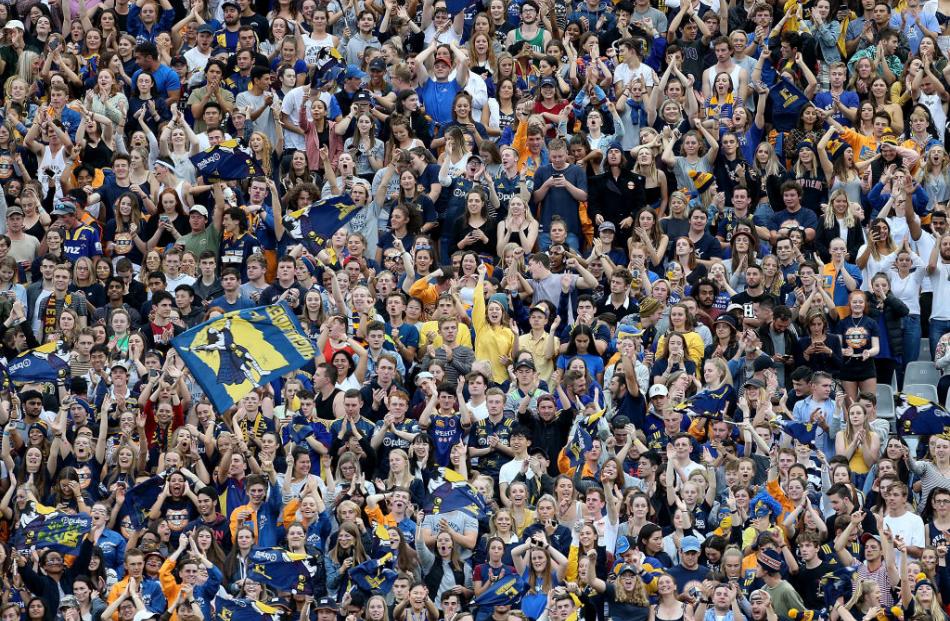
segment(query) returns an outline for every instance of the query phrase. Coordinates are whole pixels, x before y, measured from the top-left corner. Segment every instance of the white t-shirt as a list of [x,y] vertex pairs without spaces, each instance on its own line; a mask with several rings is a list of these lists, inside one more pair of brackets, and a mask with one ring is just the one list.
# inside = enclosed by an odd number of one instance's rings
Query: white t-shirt
[[[506,463],[500,468],[499,477],[499,484],[506,484],[510,485],[521,471],[524,460],[514,459]],[[525,477],[529,480],[534,479],[534,471],[529,468],[526,473]]]
[[187,274],[181,273],[173,279],[166,274],[166,291],[173,293],[177,287],[184,284],[191,286],[195,284],[196,278]]
[[189,73],[197,72],[201,72],[203,78],[203,72],[206,67],[208,61],[211,57],[210,48],[207,54],[201,52],[198,47],[193,47],[184,54],[185,61],[186,60]]
[[938,258],[937,266],[932,274],[930,274],[930,280],[933,292],[931,319],[950,320],[950,263],[946,263],[942,258]]
[[909,244],[912,251],[917,254],[924,266],[920,269],[924,270],[924,276],[921,282],[921,292],[932,292],[932,285],[930,279],[926,277],[926,266],[932,253],[933,249],[936,244],[936,240],[934,236],[926,231],[921,231],[921,237],[917,240],[910,239]]
[[[299,117],[301,109],[304,103],[304,87],[297,87],[290,90],[285,96],[281,108],[281,112],[287,115],[289,124],[299,128]],[[283,131],[285,149],[291,149],[304,150],[306,147],[305,137],[299,134],[289,131]]]
[[[901,536],[903,540],[908,546],[921,547],[925,547],[925,526],[920,516],[910,511],[906,511],[902,516],[896,517],[888,515],[884,517],[883,522],[885,527],[889,528],[894,536]],[[901,552],[895,550],[895,561],[899,565],[901,561]]]
[[[865,267],[862,271],[862,283],[860,287],[862,291],[871,291],[871,280],[876,273],[881,272],[887,272],[894,264],[898,254],[895,252],[879,259],[875,259],[872,253],[868,257],[868,261]],[[864,253],[867,244],[863,244],[858,251],[858,257]]]
[[638,77],[642,80],[646,87],[653,87],[655,84],[654,78],[655,74],[652,68],[642,62],[636,69],[631,69],[627,63],[622,63],[615,69],[613,79],[614,84],[620,83],[626,85],[633,79]]
[[488,418],[487,400],[478,405],[473,405],[470,401],[466,403],[472,418],[476,422]]

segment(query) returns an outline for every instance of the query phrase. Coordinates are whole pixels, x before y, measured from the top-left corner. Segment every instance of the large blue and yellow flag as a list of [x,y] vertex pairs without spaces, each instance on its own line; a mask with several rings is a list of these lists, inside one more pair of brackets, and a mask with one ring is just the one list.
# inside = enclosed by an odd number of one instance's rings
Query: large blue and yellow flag
[[814,423],[803,423],[780,418],[777,422],[781,431],[785,433],[800,443],[805,444],[814,444],[817,430],[817,425]]
[[284,445],[290,442],[298,445],[304,443],[308,437],[312,436],[314,432],[309,420],[304,416],[299,414],[294,416],[290,424],[284,425],[281,430],[281,438]]
[[248,577],[254,580],[270,586],[279,591],[289,591],[295,594],[313,594],[311,581],[317,569],[311,564],[309,555],[302,553],[291,553],[278,546],[268,548],[254,548],[248,558]]
[[[570,468],[575,469],[584,461],[584,454],[593,448],[593,438],[598,435],[598,428],[607,410],[603,408],[585,416],[581,415],[575,422],[574,429],[569,441],[563,450],[570,463]],[[583,409],[579,402],[577,406],[579,413]]]
[[9,379],[15,384],[19,385],[40,382],[60,382],[65,380],[69,373],[68,361],[59,354],[57,342],[50,342],[22,353],[11,360],[7,368]]
[[486,607],[490,609],[496,606],[515,606],[521,599],[527,589],[527,585],[520,575],[516,574],[512,574],[494,582],[488,588],[475,598],[474,603],[480,607]]
[[801,110],[810,102],[807,97],[795,84],[783,77],[779,76],[775,84],[770,86],[768,95],[771,106],[773,127],[780,131],[789,131],[797,126]]
[[724,384],[719,389],[703,389],[682,403],[674,406],[674,410],[683,411],[692,418],[700,417],[721,419],[728,404],[732,388],[730,384]]
[[286,373],[302,368],[313,359],[316,353],[313,343],[303,334],[297,318],[285,302],[274,305],[230,312],[199,325],[174,338],[172,344],[217,411],[221,414],[255,388],[266,384]]
[[345,226],[360,210],[354,203],[348,193],[318,201],[305,208],[287,213],[284,222],[286,229],[291,237],[301,241],[314,256],[325,246],[327,241],[341,228]]
[[352,585],[361,590],[373,594],[387,594],[390,590],[398,572],[392,568],[393,556],[391,552],[377,559],[370,559],[350,569],[348,575]]
[[907,393],[901,392],[896,394],[898,405],[896,411],[898,421],[896,428],[899,435],[935,435],[945,433],[950,427],[950,412],[940,405],[929,400]]
[[249,599],[234,599],[217,596],[214,601],[214,605],[216,616],[219,621],[280,621],[280,610],[259,601],[253,601]]
[[240,145],[236,139],[224,141],[201,152],[190,158],[199,175],[209,182],[229,180],[247,179],[261,174],[262,168],[255,158],[250,148]]
[[487,510],[485,502],[481,495],[462,475],[451,469],[445,467],[443,476],[446,481],[433,491],[425,508],[425,513],[433,515],[452,512],[457,510],[477,518],[481,517]]
[[53,512],[35,519],[25,527],[15,531],[12,544],[14,548],[21,551],[28,550],[32,547],[39,549],[51,549],[66,555],[77,555],[84,535],[91,530],[92,518],[87,513],[69,514],[58,512]]
[[585,454],[593,448],[593,438],[590,433],[584,425],[579,424],[575,426],[574,433],[570,440],[563,450],[569,461],[571,468],[576,469],[583,463]]
[[163,477],[155,475],[137,484],[126,492],[123,510],[130,518],[132,527],[137,530],[145,527],[148,521],[147,516],[151,508],[159,497],[164,485]]

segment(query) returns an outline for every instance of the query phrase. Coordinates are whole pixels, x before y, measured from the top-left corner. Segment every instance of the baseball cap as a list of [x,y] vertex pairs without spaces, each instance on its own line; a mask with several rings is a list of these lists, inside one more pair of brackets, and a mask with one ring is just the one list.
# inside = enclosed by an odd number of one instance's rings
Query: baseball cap
[[329,597],[321,597],[317,602],[315,606],[315,610],[320,610],[322,609],[327,610],[338,611],[338,606],[334,599]]
[[765,388],[765,383],[760,380],[755,378],[751,378],[744,383],[743,386],[752,386],[758,388]]
[[353,100],[353,104],[363,103],[370,104],[372,103],[373,99],[372,95],[365,91],[360,91],[354,96]]
[[73,201],[69,200],[62,200],[57,202],[52,212],[53,215],[61,215],[74,214],[76,211],[76,205]]
[[617,540],[615,547],[615,552],[619,555],[624,553],[630,549],[630,542],[626,536],[620,536]]
[[669,392],[666,386],[662,384],[656,384],[651,386],[648,392],[648,397],[651,399],[658,396],[668,396]]
[[351,64],[347,66],[345,74],[345,79],[356,78],[363,79],[368,75],[364,72],[356,65]]
[[616,226],[611,221],[605,221],[599,225],[598,230],[601,231],[608,230],[612,231],[616,231]]
[[700,540],[696,536],[690,535],[689,536],[683,537],[680,544],[680,552],[699,552],[701,548]]
[[236,0],[223,0],[220,5],[223,10],[226,6],[233,6],[239,9],[240,11],[240,6]]
[[529,449],[528,454],[530,456],[541,455],[545,460],[550,460],[547,451],[543,448],[539,446],[534,446]]
[[172,58],[170,62],[170,66],[183,65],[187,65],[187,61],[184,56],[179,55]]
[[21,31],[25,31],[25,27],[22,21],[14,19],[15,20],[10,20],[5,23],[3,27],[4,30],[13,29],[17,29]]
[[198,213],[206,218],[210,217],[209,216],[208,211],[204,206],[200,205],[195,205],[190,208],[189,213],[197,212]]
[[539,312],[543,314],[547,317],[549,313],[546,305],[540,303],[535,305],[531,308],[530,312]]
[[13,215],[17,215],[24,216],[24,211],[20,206],[16,205],[10,205],[7,210],[7,218]]
[[469,163],[476,161],[479,163],[484,163],[484,162],[480,155],[476,154],[477,153],[473,153],[469,155],[468,162]]
[[214,30],[209,24],[205,23],[199,26],[196,30],[197,33],[204,33],[213,34]]
[[67,595],[60,599],[59,609],[61,610],[65,608],[79,608],[80,606],[78,600],[75,596],[71,595]]
[[880,543],[881,541],[880,536],[870,532],[866,532],[860,537],[860,541],[862,545],[866,544],[868,540],[873,539]]
[[636,574],[637,572],[632,565],[628,564],[624,564],[618,569],[617,573],[618,577],[624,573],[632,573]]
[[630,419],[625,415],[616,415],[610,422],[612,428],[617,429],[622,429],[631,423]]
[[158,614],[146,609],[136,612],[133,618],[133,621],[145,621],[154,618]]
[[533,371],[537,369],[533,361],[528,359],[523,359],[518,361],[515,365],[515,370],[523,368],[527,368]]
[[440,62],[445,64],[451,67],[451,62],[448,60],[442,57],[438,57],[434,59],[434,64],[440,63]]
[[542,87],[550,86],[552,87],[556,87],[557,83],[553,77],[548,76],[541,79],[539,86]]
[[753,362],[753,368],[754,372],[758,372],[773,368],[775,367],[774,362],[771,357],[766,354],[760,354]]
[[387,67],[386,62],[382,57],[377,57],[372,60],[369,65],[369,71],[386,71]]
[[120,368],[127,372],[129,371],[129,366],[127,362],[120,360],[116,360],[118,361],[113,362],[109,368],[113,370],[117,368]]

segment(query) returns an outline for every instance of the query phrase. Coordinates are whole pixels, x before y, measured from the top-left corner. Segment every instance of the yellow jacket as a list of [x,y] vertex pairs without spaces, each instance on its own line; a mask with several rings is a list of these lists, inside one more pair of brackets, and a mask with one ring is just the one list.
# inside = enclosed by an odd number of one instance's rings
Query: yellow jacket
[[475,342],[475,351],[476,359],[488,361],[492,366],[493,381],[500,383],[508,379],[507,367],[500,361],[501,357],[510,357],[513,350],[515,336],[511,329],[505,326],[491,326],[486,317],[486,307],[483,283],[479,282],[474,291],[474,302],[472,312],[472,319],[476,337]]

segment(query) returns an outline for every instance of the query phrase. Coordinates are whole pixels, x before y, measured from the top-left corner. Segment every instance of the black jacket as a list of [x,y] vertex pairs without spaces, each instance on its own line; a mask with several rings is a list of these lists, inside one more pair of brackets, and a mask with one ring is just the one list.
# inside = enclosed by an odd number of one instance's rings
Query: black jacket
[[[769,324],[761,327],[758,331],[758,335],[762,344],[762,351],[771,357],[776,353],[770,333],[771,324]],[[797,344],[797,338],[790,326],[783,334],[785,346],[785,355],[790,356],[794,356]],[[776,372],[785,380],[784,386],[790,386],[791,382],[789,376],[795,367],[795,362],[790,362],[776,368]]]
[[[839,237],[839,233],[837,222],[831,227],[826,227],[824,217],[820,214],[818,214],[819,221],[814,242],[815,249],[821,258],[823,262],[827,263],[831,261],[829,249],[831,241]],[[854,263],[859,253],[859,249],[865,243],[860,221],[856,223],[847,230],[846,244],[849,256],[848,262]]]
[[561,411],[551,422],[546,422],[530,412],[518,415],[519,422],[531,430],[531,446],[541,448],[545,450],[549,459],[548,474],[555,477],[560,474],[557,463],[559,453],[567,443],[567,437],[573,422],[574,409],[568,409]]
[[33,570],[30,563],[18,569],[28,590],[43,600],[46,608],[45,621],[51,621],[57,617],[60,600],[60,588],[65,595],[71,595],[73,591],[73,583],[76,577],[89,574],[89,565],[93,552],[93,543],[87,536],[79,548],[79,553],[71,567],[64,567],[63,573],[59,582],[44,573],[39,573]]
[[615,246],[626,248],[626,241],[630,236],[632,228],[620,229],[620,221],[628,217],[634,217],[639,207],[646,206],[645,187],[645,180],[643,176],[621,168],[620,175],[615,179],[610,171],[590,178],[588,200],[588,212],[597,229],[595,218],[598,214],[606,221],[612,222],[616,226]]
[[896,359],[903,354],[903,339],[902,318],[909,314],[909,309],[901,300],[889,292],[883,301],[873,294],[868,294],[868,316],[876,321],[883,312],[887,341],[891,354],[891,358]]

